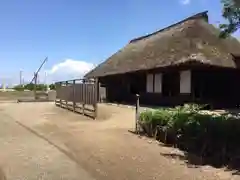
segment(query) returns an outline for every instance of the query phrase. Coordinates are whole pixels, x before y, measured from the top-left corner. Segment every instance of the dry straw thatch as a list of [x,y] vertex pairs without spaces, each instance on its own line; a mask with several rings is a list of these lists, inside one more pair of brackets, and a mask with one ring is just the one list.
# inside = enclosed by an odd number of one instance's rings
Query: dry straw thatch
[[225,39],[219,38],[219,30],[212,25],[208,23],[208,16],[206,11],[187,18],[175,24],[146,36],[134,39],[128,44],[110,57],[104,62],[88,73],[85,77],[99,77],[109,75],[145,70],[170,66],[191,62],[196,62],[202,64],[221,67],[234,68],[238,67],[236,59],[240,53],[240,45],[239,41],[232,37]]

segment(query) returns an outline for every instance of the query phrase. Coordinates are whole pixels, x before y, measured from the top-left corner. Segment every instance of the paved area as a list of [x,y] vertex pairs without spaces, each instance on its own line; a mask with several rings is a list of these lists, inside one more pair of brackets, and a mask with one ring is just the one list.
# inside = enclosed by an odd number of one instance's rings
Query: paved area
[[93,179],[100,180],[151,180],[155,179],[168,180],[183,179],[193,180],[207,179],[211,180],[220,179],[240,179],[240,176],[234,175],[230,172],[223,169],[216,169],[210,166],[194,167],[188,167],[183,160],[167,158],[161,154],[180,153],[176,149],[164,147],[146,138],[141,138],[128,132],[128,130],[134,128],[134,112],[133,108],[116,107],[108,105],[99,105],[99,120],[92,120],[77,114],[72,113],[60,108],[55,107],[52,103],[0,103],[0,177],[5,175],[6,179],[70,179],[89,180]]

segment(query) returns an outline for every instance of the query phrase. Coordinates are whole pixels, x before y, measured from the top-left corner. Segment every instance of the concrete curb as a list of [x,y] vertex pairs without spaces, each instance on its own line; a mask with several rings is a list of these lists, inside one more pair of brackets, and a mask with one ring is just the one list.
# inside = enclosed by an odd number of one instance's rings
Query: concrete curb
[[127,108],[135,109],[135,106],[133,105],[125,105],[121,104],[109,103],[101,103],[99,104],[104,104],[118,107]]

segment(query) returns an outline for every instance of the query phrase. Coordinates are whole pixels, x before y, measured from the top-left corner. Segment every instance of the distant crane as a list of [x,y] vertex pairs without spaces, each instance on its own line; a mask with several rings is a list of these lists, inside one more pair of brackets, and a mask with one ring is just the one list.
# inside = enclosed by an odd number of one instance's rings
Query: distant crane
[[36,72],[34,72],[34,74],[33,78],[30,83],[33,83],[34,80],[34,98],[37,99],[36,93],[36,89],[37,83],[38,74],[45,63],[47,62],[48,58],[49,57],[46,57],[43,62],[42,62],[40,66]]

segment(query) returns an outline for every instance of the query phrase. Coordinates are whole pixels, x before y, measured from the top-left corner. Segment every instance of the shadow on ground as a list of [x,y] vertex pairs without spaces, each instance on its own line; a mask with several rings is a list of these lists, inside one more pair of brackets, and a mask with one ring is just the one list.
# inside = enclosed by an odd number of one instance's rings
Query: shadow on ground
[[[167,158],[175,159],[179,159],[183,161],[188,165],[186,166],[193,168],[197,168],[201,166],[204,166],[209,165],[216,168],[221,168],[225,167],[226,169],[226,171],[231,171],[233,175],[240,175],[240,157],[236,157],[230,160],[231,161],[227,164],[225,164],[220,160],[222,159],[212,158],[203,158],[193,153],[190,153],[186,152],[182,153],[178,152],[180,153],[161,153],[161,155]],[[164,144],[163,146],[165,146]],[[167,147],[169,147],[168,145]]]
[[7,180],[6,176],[3,170],[2,169],[1,167],[0,170],[0,180]]

